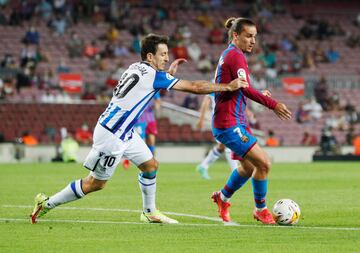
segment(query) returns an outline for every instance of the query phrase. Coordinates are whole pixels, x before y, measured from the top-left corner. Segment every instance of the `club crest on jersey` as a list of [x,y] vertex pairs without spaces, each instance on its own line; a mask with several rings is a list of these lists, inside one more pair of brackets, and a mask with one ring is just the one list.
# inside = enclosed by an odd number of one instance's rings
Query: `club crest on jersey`
[[169,81],[170,80],[174,79],[174,77],[168,73],[166,73],[166,77]]
[[242,77],[246,79],[246,73],[245,69],[241,68],[237,70],[238,77]]
[[241,138],[241,140],[245,143],[247,143],[249,139],[247,136],[243,135]]

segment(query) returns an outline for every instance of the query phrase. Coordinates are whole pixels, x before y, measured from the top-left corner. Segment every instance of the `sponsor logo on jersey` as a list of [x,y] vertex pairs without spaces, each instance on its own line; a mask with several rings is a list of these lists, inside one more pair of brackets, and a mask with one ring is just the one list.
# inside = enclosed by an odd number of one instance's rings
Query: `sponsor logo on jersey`
[[241,68],[237,70],[238,77],[242,77],[246,79],[246,73],[245,69]]
[[166,72],[166,78],[169,80],[175,79],[174,78],[171,74],[167,73]]

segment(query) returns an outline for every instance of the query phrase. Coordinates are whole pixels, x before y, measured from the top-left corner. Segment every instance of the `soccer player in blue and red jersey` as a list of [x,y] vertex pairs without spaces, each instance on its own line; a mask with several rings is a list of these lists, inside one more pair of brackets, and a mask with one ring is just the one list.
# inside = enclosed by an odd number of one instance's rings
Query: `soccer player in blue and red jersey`
[[230,221],[229,209],[230,205],[229,201],[233,194],[240,188],[251,178],[255,202],[255,208],[253,214],[254,218],[260,221],[264,224],[275,224],[271,212],[267,209],[265,199],[267,191],[268,181],[268,175],[270,168],[270,159],[263,149],[257,144],[257,140],[252,134],[245,114],[245,110],[248,98],[261,104],[274,111],[277,116],[282,120],[287,120],[291,118],[291,113],[284,104],[276,101],[270,97],[271,95],[269,91],[260,92],[252,88],[250,84],[248,64],[244,54],[251,52],[255,44],[257,32],[256,26],[251,20],[243,18],[229,18],[224,25],[228,29],[229,43],[228,49],[224,50],[219,60],[215,76],[216,83],[227,83],[239,77],[245,78],[249,84],[249,87],[240,89],[232,92],[221,92],[215,93],[215,109],[213,117],[213,133],[215,138],[233,151],[234,158],[238,159],[241,164],[238,169],[233,171],[225,185],[220,191],[213,193],[212,198],[214,202],[218,205],[219,216],[226,222]]

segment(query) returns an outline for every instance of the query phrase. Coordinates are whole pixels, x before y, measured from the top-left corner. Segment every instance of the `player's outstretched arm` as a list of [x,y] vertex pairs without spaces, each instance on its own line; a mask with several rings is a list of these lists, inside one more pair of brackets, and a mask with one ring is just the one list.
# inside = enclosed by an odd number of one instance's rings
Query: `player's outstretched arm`
[[266,90],[265,89],[262,93],[256,90],[251,87],[249,87],[243,90],[243,94],[249,98],[265,106],[274,111],[277,116],[282,120],[287,120],[291,119],[291,111],[287,108],[285,104],[277,102],[276,100],[271,99],[271,95],[270,91]]
[[274,113],[282,120],[287,120],[291,119],[292,114],[290,110],[289,111],[285,104],[281,103],[277,103],[276,108],[275,106]]
[[246,80],[242,78],[238,78],[236,79],[235,79],[231,82],[227,84],[216,84],[203,80],[192,81],[186,80],[180,80],[174,85],[173,89],[180,91],[193,93],[196,94],[208,94],[210,93],[217,92],[234,91],[241,88],[246,88],[249,86]]

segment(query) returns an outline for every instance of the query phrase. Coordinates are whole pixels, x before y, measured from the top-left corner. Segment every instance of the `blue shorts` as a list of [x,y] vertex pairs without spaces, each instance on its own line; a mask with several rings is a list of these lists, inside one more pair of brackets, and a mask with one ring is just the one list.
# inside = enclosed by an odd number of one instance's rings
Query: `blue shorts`
[[251,133],[247,130],[245,125],[236,125],[236,126],[229,128],[224,129],[220,129],[214,128],[212,129],[214,137],[220,142],[230,149],[238,156],[242,158],[249,152],[252,147],[256,144],[257,140]]

